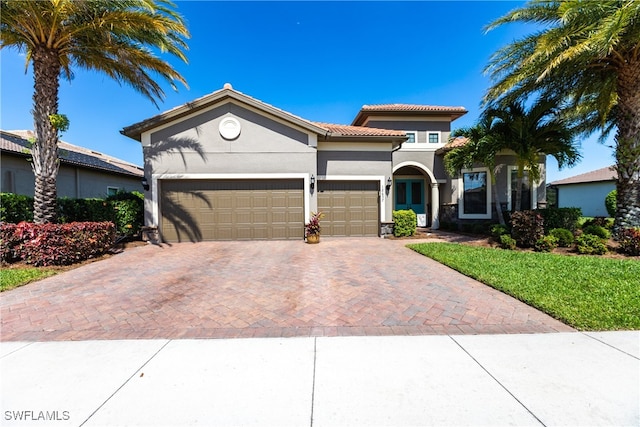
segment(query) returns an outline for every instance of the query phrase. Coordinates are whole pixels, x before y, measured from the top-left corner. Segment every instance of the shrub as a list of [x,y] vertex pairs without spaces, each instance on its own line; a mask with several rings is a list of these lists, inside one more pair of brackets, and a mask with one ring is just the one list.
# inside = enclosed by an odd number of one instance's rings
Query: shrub
[[496,224],[491,227],[491,234],[495,239],[499,239],[502,235],[509,234],[509,230],[508,229],[505,225],[500,224]]
[[131,193],[118,193],[107,198],[107,202],[113,210],[113,220],[116,225],[117,231],[119,235],[128,236],[138,234],[141,228],[144,224],[144,195],[139,192],[133,192]]
[[624,253],[631,256],[640,256],[640,227],[636,227],[634,228],[627,228],[622,230],[619,236],[620,250]]
[[413,210],[409,209],[410,210],[401,210],[393,211],[394,231],[394,236],[398,237],[411,236],[415,233],[417,225],[417,216]]
[[516,249],[516,240],[511,237],[511,236],[507,234],[504,234],[499,237],[500,245],[503,249],[513,250]]
[[596,225],[608,229],[612,229],[614,221],[614,219],[613,218],[601,217],[594,217],[585,220],[582,225],[582,228],[587,227],[592,225]]
[[547,235],[537,241],[534,246],[534,250],[538,252],[551,252],[558,247],[558,239],[551,235]]
[[610,217],[615,217],[617,209],[617,192],[615,189],[608,193],[604,201],[606,209]]
[[589,225],[587,226],[582,228],[583,232],[583,234],[588,234],[595,235],[601,238],[602,239],[608,239],[611,237],[611,233],[605,228],[601,226],[597,225]]
[[573,245],[575,239],[573,233],[569,230],[562,228],[555,228],[550,231],[549,235],[555,237],[557,240],[558,246],[563,247],[569,247]]
[[33,221],[33,198],[27,196],[10,193],[0,193],[0,222],[18,223],[22,221]]
[[530,247],[534,246],[536,242],[544,236],[543,217],[535,211],[529,210],[525,211],[512,212],[511,216],[511,236],[515,239],[518,246],[525,247]]
[[578,222],[582,214],[581,209],[579,208],[571,208],[549,208],[536,210],[543,218],[545,230],[545,233],[549,233],[551,229],[558,228],[564,228],[574,232],[578,227]]
[[[86,222],[82,223],[78,222],[66,224],[37,224],[22,222],[18,224],[5,224],[1,227],[2,233],[1,241],[3,260],[8,261],[20,259],[35,266],[62,265],[67,265],[100,255],[108,250],[115,241],[115,225],[109,222],[96,223]],[[5,241],[5,234],[8,238]]]
[[595,235],[591,234],[583,234],[576,239],[576,245],[578,253],[583,254],[596,254],[601,255],[607,253],[607,248],[603,240],[599,237]]

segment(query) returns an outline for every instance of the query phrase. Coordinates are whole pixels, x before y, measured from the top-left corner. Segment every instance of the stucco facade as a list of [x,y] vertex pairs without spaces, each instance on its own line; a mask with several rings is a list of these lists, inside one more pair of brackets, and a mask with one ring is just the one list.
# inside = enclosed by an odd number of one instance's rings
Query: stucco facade
[[[188,239],[303,238],[302,227],[312,213],[319,210],[327,213],[324,223],[329,235],[381,235],[388,231],[394,210],[410,207],[420,215],[425,226],[438,227],[441,206],[459,203],[462,182],[445,174],[441,150],[449,142],[452,121],[466,113],[464,107],[440,107],[397,104],[364,106],[351,125],[337,125],[307,121],[235,90],[228,84],[223,89],[123,129],[122,133],[141,142],[145,159],[144,172],[151,186],[145,195],[145,223],[174,240]],[[503,191],[508,195],[507,173],[505,169]],[[485,211],[483,218],[491,218],[491,203]],[[237,191],[227,193],[232,186]]]

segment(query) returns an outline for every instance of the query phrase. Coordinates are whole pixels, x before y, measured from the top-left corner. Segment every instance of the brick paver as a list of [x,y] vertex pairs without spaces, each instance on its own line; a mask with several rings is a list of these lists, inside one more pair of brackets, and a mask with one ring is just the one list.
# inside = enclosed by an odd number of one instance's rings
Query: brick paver
[[405,242],[372,238],[324,239],[319,245],[309,245],[299,241],[229,242],[184,243],[159,247],[151,245],[128,249],[124,253],[0,294],[1,340],[6,341],[168,338],[278,337],[301,336],[523,333],[571,331],[570,327],[504,294],[479,283],[404,247]]

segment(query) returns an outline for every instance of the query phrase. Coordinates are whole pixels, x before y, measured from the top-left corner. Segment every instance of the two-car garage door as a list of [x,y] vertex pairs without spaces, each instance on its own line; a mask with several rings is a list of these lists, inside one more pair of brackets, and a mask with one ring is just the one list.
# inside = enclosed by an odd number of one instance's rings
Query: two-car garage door
[[[171,242],[190,241],[233,240],[302,239],[304,234],[304,187],[302,179],[222,180],[177,179],[160,181],[160,205],[161,219],[160,230],[164,241]],[[318,210],[326,214],[321,224],[323,236],[379,236],[379,184],[374,181],[328,181],[320,180],[317,187]]]
[[302,239],[304,232],[304,209],[303,180],[268,179],[260,180],[181,180],[161,180],[161,197],[160,201],[162,238],[167,242],[213,240]]

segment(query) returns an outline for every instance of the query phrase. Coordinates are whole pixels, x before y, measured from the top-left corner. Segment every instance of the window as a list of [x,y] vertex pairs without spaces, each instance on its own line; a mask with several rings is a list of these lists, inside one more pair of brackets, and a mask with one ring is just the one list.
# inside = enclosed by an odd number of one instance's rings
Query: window
[[[536,204],[537,195],[536,186],[531,187],[529,180],[529,171],[525,169],[523,177],[521,197],[521,210],[537,209],[537,202]],[[508,196],[507,207],[509,211],[515,211],[517,187],[517,166],[508,166]]]
[[440,133],[438,132],[428,132],[428,142],[432,144],[439,144],[440,142]]
[[463,171],[461,178],[459,180],[459,218],[464,219],[491,219],[490,187],[488,169],[484,168],[475,169]]
[[416,143],[417,139],[417,133],[414,131],[407,131],[405,132],[408,138],[406,142],[407,143]]
[[107,196],[112,196],[118,193],[119,192],[119,188],[115,187],[107,187]]

